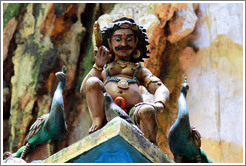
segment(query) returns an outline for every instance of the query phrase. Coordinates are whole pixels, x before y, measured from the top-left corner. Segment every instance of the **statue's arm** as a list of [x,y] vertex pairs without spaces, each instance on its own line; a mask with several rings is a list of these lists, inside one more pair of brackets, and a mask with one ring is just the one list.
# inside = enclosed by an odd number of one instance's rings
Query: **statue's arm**
[[107,61],[108,61],[110,57],[108,56],[109,52],[107,48],[106,47],[102,45],[102,47],[101,45],[97,51],[95,48],[94,52],[95,64],[94,64],[92,69],[90,71],[86,76],[82,82],[80,89],[81,94],[82,93],[85,93],[86,89],[85,87],[86,83],[86,82],[89,78],[94,76],[95,77],[96,77],[101,80],[102,80],[101,73],[103,71],[103,67]]
[[168,101],[169,97],[170,94],[168,89],[167,88],[159,78],[155,76],[146,68],[141,68],[141,75],[142,85],[145,86],[149,93],[150,93],[154,95],[155,105],[159,110],[165,109],[166,102]]

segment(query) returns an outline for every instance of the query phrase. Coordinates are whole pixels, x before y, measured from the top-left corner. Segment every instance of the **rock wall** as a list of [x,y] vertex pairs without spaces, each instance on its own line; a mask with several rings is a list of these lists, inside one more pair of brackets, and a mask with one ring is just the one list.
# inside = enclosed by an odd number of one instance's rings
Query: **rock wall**
[[[4,59],[3,65],[4,69],[4,87],[6,94],[5,98],[4,119],[4,143],[5,141],[4,151],[9,150],[13,152],[23,145],[24,140],[29,128],[34,121],[41,115],[49,112],[51,102],[57,83],[54,73],[61,70],[63,64],[67,66],[68,70],[67,77],[67,84],[64,96],[66,120],[68,124],[69,133],[65,141],[59,146],[57,150],[68,146],[69,139],[73,140],[77,133],[73,132],[79,123],[79,115],[83,112],[83,117],[86,117],[88,124],[82,126],[85,128],[90,125],[89,113],[85,109],[81,109],[83,100],[78,90],[80,82],[78,84],[79,77],[85,68],[81,68],[80,64],[90,42],[81,42],[88,41],[90,34],[90,30],[93,23],[86,22],[89,15],[91,20],[95,20],[97,11],[100,14],[99,4],[50,4],[26,4],[19,7],[19,13],[7,22],[4,30],[4,34],[10,31],[14,33],[12,35],[4,36],[4,38],[11,37],[5,45],[8,53]],[[6,4],[5,16],[17,8],[11,4]],[[16,22],[17,26],[12,26],[12,19]],[[81,133],[84,137],[87,133],[86,129]],[[88,66],[92,65],[89,62]]]
[[[170,128],[177,118],[179,90],[185,76],[187,77],[190,88],[187,99],[191,123],[195,125],[202,136],[202,148],[213,162],[238,163],[243,162],[243,59],[243,3],[237,3],[153,3],[144,3],[94,4],[4,4],[3,61],[3,99],[4,151],[9,150],[13,152],[22,145],[29,127],[41,114],[49,112],[52,97],[57,84],[54,73],[60,70],[64,63],[68,69],[67,85],[64,95],[66,120],[68,124],[69,133],[64,141],[60,143],[56,150],[62,149],[86,136],[91,123],[90,117],[84,96],[79,93],[80,84],[90,69],[93,63],[93,49],[92,32],[94,21],[98,20],[102,28],[109,22],[121,16],[126,16],[134,18],[136,22],[146,28],[150,43],[149,48],[151,52],[150,58],[145,61],[144,65],[163,81],[170,91],[170,98],[166,110],[158,114],[159,127],[158,134],[158,144],[163,151],[173,158],[168,146],[167,137]],[[145,99],[149,101],[153,100],[143,87],[141,87]]]
[[[189,78],[191,76],[191,92],[188,99],[191,112],[190,118],[199,129],[203,136],[202,141],[207,143],[203,143],[203,149],[209,153],[214,157],[214,161],[221,162],[242,162],[243,156],[243,93],[243,45],[242,35],[243,31],[242,21],[242,16],[243,6],[240,4],[218,4],[214,5],[210,4],[203,4],[199,6],[202,13],[197,30],[199,37],[194,43],[201,49],[197,53],[197,57],[194,56],[187,59],[186,63],[192,65],[192,67],[187,67],[186,72]],[[202,38],[206,36],[208,38]]]

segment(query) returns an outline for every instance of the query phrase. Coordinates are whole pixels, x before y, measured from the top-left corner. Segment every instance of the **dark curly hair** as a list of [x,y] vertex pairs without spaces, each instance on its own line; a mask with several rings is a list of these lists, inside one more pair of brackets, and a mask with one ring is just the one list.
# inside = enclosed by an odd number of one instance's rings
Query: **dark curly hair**
[[[142,62],[144,61],[143,58],[148,58],[150,57],[146,54],[150,53],[149,49],[147,47],[148,43],[149,44],[147,35],[146,30],[141,26],[137,25],[133,19],[127,17],[123,17],[115,20],[106,27],[105,26],[102,30],[102,45],[106,46],[108,49],[109,47],[107,39],[111,39],[112,36],[115,31],[119,29],[123,29],[127,28],[131,29],[134,33],[134,36],[138,38],[138,41],[137,48],[140,52],[141,54],[139,58],[133,58],[131,55],[131,62]],[[111,60],[113,60],[114,57],[113,56]]]

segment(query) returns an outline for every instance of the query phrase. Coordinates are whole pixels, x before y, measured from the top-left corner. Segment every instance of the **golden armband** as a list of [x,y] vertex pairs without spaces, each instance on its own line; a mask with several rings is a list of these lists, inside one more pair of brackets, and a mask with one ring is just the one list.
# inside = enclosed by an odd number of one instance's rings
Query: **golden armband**
[[103,71],[103,68],[98,66],[95,64],[94,63],[93,68],[94,68],[99,71]]
[[146,83],[145,87],[148,88],[148,86],[152,83],[156,83],[157,85],[161,85],[161,82],[159,78],[153,75],[151,75],[149,79]]

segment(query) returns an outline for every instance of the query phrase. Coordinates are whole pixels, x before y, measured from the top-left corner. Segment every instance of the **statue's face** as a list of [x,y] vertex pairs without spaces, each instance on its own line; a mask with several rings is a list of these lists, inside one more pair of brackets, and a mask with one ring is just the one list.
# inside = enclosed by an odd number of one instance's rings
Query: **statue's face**
[[117,29],[113,34],[111,38],[111,40],[108,40],[109,46],[113,51],[115,55],[116,58],[130,58],[130,56],[136,47],[137,43],[137,39],[135,39],[133,31],[130,29]]

